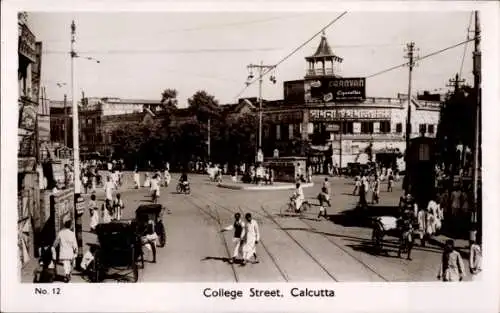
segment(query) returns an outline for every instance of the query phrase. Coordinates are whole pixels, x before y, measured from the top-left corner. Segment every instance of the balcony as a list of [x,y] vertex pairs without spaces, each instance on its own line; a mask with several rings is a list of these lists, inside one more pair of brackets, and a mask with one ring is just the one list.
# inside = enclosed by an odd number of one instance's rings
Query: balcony
[[323,76],[334,76],[334,73],[333,68],[328,68],[322,69],[324,68],[319,68],[317,69],[308,69],[306,72],[306,77]]

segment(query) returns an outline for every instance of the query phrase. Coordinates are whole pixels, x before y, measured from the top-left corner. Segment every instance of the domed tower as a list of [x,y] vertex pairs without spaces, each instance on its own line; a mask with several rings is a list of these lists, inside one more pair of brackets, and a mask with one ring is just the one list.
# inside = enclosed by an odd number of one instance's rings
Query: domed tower
[[311,56],[305,58],[308,64],[308,68],[305,77],[307,79],[313,79],[321,77],[341,77],[335,72],[338,67],[337,64],[341,63],[343,59],[335,55],[329,45],[324,32],[323,32],[320,43],[315,53]]

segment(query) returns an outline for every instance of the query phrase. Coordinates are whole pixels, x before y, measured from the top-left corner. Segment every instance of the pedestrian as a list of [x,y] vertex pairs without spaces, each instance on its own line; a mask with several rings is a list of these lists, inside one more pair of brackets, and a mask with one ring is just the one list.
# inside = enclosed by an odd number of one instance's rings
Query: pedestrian
[[143,246],[147,249],[153,252],[152,253],[153,258],[152,263],[156,263],[156,249],[158,238],[158,236],[154,230],[154,222],[150,219],[147,224],[147,227],[145,232],[141,239]]
[[254,257],[254,263],[259,263],[256,252],[256,246],[260,239],[260,235],[258,223],[253,219],[251,213],[246,213],[245,218],[246,222],[244,226],[244,232],[242,241],[243,245],[243,261],[242,265],[244,266],[249,261],[252,256]]
[[160,184],[159,179],[160,179],[158,175],[155,175],[151,180],[150,187],[150,191],[154,202],[159,198],[160,194]]
[[447,240],[445,245],[439,270],[437,277],[440,280],[447,282],[451,282],[462,281],[465,274],[463,261],[460,253],[455,250],[454,245],[454,241],[452,239]]
[[389,172],[388,177],[387,192],[392,192],[393,188],[394,181],[394,177],[392,173],[392,171],[387,171]]
[[379,203],[380,185],[380,180],[378,176],[376,175],[372,184],[372,204]]
[[90,223],[89,227],[91,232],[95,231],[95,229],[99,222],[99,212],[96,200],[96,196],[97,195],[93,194],[91,195],[91,199],[89,203]]
[[55,241],[53,245],[54,249],[59,248],[59,260],[62,261],[63,266],[64,270],[64,280],[66,283],[70,281],[71,277],[71,273],[74,266],[75,259],[78,249],[75,233],[71,230],[72,222],[71,220],[66,220],[64,223],[64,229],[60,230]]
[[471,277],[473,281],[480,281],[481,279],[482,265],[482,253],[480,244],[476,243],[476,239],[471,237],[470,241],[469,262],[470,274],[471,272],[472,277]]
[[148,173],[145,174],[145,179],[143,187],[148,188],[151,186],[151,181],[150,177]]
[[140,175],[137,168],[134,171],[134,179],[135,189],[139,189],[140,187]]
[[322,187],[322,189],[320,193],[318,195],[318,199],[320,204],[319,213],[317,219],[320,219],[320,217],[325,217],[323,218],[327,219],[327,212],[326,208],[324,204],[327,204],[330,208],[331,206],[330,199],[330,195],[329,197],[326,187]]
[[111,181],[111,177],[109,175],[107,178],[106,184],[105,182],[104,187],[106,198],[106,200],[112,201],[113,197],[113,191],[115,187],[114,183]]
[[55,249],[52,245],[48,244],[46,240],[44,239],[40,248],[39,249],[39,268],[35,270],[34,277],[34,283],[50,283],[54,282],[56,274],[55,261],[56,257],[56,253]]
[[359,189],[359,199],[358,206],[361,208],[367,208],[367,198],[366,200],[367,187],[366,189],[367,184],[362,179],[361,182]]
[[111,201],[108,199],[106,199],[104,204],[102,206],[102,223],[110,223],[113,215],[112,210]]
[[234,231],[233,236],[233,240],[234,245],[233,254],[231,259],[229,259],[229,263],[235,263],[239,259],[243,259],[242,244],[242,240],[244,233],[244,229],[245,223],[241,219],[241,213],[234,213],[234,222],[230,225],[221,230],[221,232],[228,231]]
[[170,183],[171,180],[171,176],[169,172],[168,168],[165,168],[164,172],[165,186],[166,187],[168,187]]
[[117,220],[121,220],[122,212],[122,211],[124,208],[124,204],[122,199],[120,193],[118,193],[116,194],[116,198],[113,202],[113,207],[114,219]]

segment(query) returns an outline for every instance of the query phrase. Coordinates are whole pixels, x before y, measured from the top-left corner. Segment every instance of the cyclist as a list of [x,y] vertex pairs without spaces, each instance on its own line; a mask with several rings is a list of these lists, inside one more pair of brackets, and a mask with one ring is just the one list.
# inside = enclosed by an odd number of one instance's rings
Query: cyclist
[[183,171],[183,172],[180,177],[179,182],[180,185],[183,190],[187,190],[186,189],[189,185],[189,183],[188,176],[186,171]]
[[304,195],[303,190],[300,183],[296,183],[296,188],[290,199],[293,204],[294,204],[296,213],[300,213],[300,209],[305,198]]

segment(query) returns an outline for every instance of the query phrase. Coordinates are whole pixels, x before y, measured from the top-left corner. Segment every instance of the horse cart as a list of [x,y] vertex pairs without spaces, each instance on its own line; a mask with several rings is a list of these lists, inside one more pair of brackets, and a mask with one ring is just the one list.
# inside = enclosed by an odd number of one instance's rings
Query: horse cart
[[113,278],[119,282],[137,282],[139,277],[138,262],[143,261],[143,255],[140,237],[137,231],[137,223],[133,220],[121,220],[97,225],[96,232],[99,244],[95,248],[93,264],[89,270],[91,281],[96,282],[101,282],[106,279]]
[[[397,238],[398,256],[400,259],[403,253],[407,254],[407,259],[411,260],[411,252],[413,247],[415,234],[414,227],[411,221],[407,221],[391,216],[378,216],[373,219],[372,242],[378,254],[384,252],[384,237],[389,236]],[[386,249],[384,253],[389,254]]]

